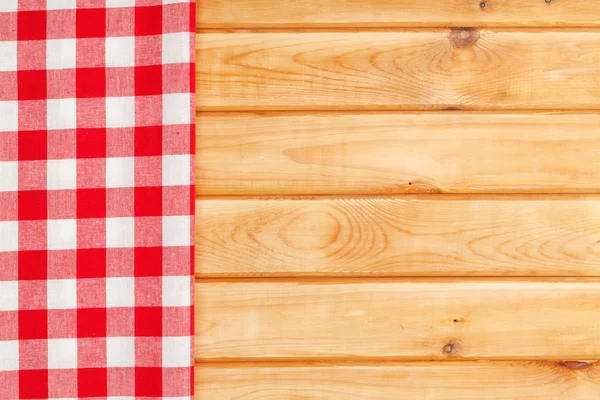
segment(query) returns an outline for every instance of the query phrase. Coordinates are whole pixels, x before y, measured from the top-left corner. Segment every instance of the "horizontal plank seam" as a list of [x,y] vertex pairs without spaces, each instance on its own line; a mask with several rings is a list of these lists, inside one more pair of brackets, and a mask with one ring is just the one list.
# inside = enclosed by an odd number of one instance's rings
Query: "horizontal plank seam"
[[[296,25],[263,26],[254,24],[250,25],[226,25],[219,27],[196,27],[196,34],[199,35],[206,33],[316,33],[339,32],[359,33],[362,32],[388,32],[449,30],[450,29],[470,28],[498,32],[549,32],[600,32],[600,24],[590,25],[537,25],[533,26],[529,25],[525,26],[515,25],[500,25],[462,24],[458,25],[454,24],[450,25],[437,24],[427,25],[376,25],[370,26],[358,24],[352,24],[340,23],[339,27],[334,24],[295,26]],[[243,32],[235,32],[235,30],[240,30]]]
[[372,276],[278,276],[250,277],[237,277],[233,276],[213,278],[195,276],[195,283],[276,283],[287,282],[291,283],[332,284],[355,284],[359,281],[359,283],[400,283],[404,282],[413,283],[450,283],[454,282],[457,283],[471,281],[500,282],[520,282],[525,281],[529,282],[552,283],[600,283],[600,276],[513,276]]
[[[296,357],[266,358],[251,357],[237,358],[200,358],[196,353],[195,364],[202,364],[206,363],[217,364],[227,364],[234,363],[236,364],[249,363],[255,364],[261,362],[292,363],[318,363],[322,362],[333,363],[375,363],[386,362],[393,363],[434,362],[442,364],[452,362],[477,362],[481,361],[500,362],[512,362],[516,361],[525,362],[548,362],[559,363],[569,361],[584,361],[587,359],[582,355],[574,355],[568,358],[561,356],[551,356],[545,355],[538,359],[532,358],[529,356],[517,356],[513,357],[501,356],[487,356],[483,357],[479,356],[448,357],[447,359],[442,359],[438,357],[408,356],[403,357],[393,356],[388,357],[382,356],[370,356],[347,358],[324,358],[306,357],[308,358]],[[590,364],[596,364],[598,360],[588,360]]]
[[[446,366],[453,365],[457,366],[464,365],[479,365],[484,366],[488,365],[509,364],[513,364],[515,360],[453,360],[419,361],[401,361],[379,360],[363,360],[353,361],[316,359],[315,361],[302,361],[298,360],[278,361],[270,361],[262,359],[255,361],[249,361],[245,360],[237,361],[228,361],[222,360],[212,361],[195,361],[195,367],[233,368],[238,367],[260,368],[263,367],[289,367],[293,368],[302,367],[352,367],[371,366],[384,367],[407,366],[442,365]],[[589,367],[595,367],[599,365],[599,360],[575,360],[571,359],[567,360],[520,360],[522,363],[564,365],[565,362],[570,362],[574,361],[587,363]]]
[[[563,192],[559,193],[553,192],[535,192],[531,191],[498,193],[473,193],[467,192],[459,193],[455,192],[451,193],[398,193],[382,195],[380,194],[327,194],[277,195],[249,195],[245,194],[199,195],[195,196],[197,201],[212,200],[218,201],[231,200],[243,200],[286,201],[321,200],[402,200],[416,200],[420,199],[427,200],[465,201],[463,200],[476,201],[488,201],[492,200],[513,201],[583,200],[600,201],[600,186],[597,192]],[[202,187],[202,182],[196,182],[197,187]],[[201,212],[197,215],[201,218]]]

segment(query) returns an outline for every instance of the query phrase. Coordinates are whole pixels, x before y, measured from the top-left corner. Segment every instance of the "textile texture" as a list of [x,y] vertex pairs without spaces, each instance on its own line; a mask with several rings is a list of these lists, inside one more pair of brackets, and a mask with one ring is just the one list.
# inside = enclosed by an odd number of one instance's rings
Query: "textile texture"
[[194,87],[194,61],[195,3],[188,0],[0,0],[0,399],[191,399],[193,383],[193,349]]

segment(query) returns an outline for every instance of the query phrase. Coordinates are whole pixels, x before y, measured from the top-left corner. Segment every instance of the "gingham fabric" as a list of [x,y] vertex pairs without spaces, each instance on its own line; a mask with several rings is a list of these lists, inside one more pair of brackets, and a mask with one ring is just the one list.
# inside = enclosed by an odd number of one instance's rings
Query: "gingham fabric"
[[193,382],[193,246],[194,57],[195,4],[187,0],[0,0],[0,399],[191,399]]

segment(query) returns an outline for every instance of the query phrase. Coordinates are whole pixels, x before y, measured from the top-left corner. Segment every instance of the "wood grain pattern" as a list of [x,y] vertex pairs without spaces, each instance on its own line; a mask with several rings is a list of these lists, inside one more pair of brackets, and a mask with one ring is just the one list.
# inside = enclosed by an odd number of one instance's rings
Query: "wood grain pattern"
[[430,280],[366,280],[356,283],[346,280],[311,282],[242,282],[238,283],[208,282],[196,283],[196,360],[274,359],[278,360],[353,359],[448,360],[463,359],[596,360],[600,358],[600,281],[474,280]]
[[535,197],[513,196],[492,196],[424,195],[381,199],[248,200],[215,199],[197,201],[196,235],[196,276],[454,276],[476,275],[483,276],[535,276],[600,275],[600,199],[596,196],[541,196]]
[[600,4],[593,0],[554,0],[549,4],[542,0],[448,0],[433,2],[413,0],[299,0],[274,2],[267,0],[200,0],[197,20],[199,28],[254,28],[259,27],[312,28],[338,26],[346,28],[359,27],[396,27],[411,26],[416,27],[511,26],[525,27],[530,26],[544,27],[563,26],[598,26],[600,21],[597,17],[600,12]]
[[198,109],[203,110],[366,110],[416,110],[453,108],[476,109],[600,109],[600,32],[570,31],[501,31],[462,29],[445,30],[385,32],[303,33],[210,33],[197,35],[197,78]]
[[529,400],[537,399],[552,400],[588,400],[600,398],[600,369],[597,364],[544,362],[446,362],[442,363],[420,362],[354,366],[317,364],[313,365],[254,365],[250,367],[241,365],[225,366],[214,365],[196,367],[196,400],[211,400],[300,399],[355,400],[377,399],[382,400]]
[[600,116],[596,114],[513,114],[442,112],[437,113],[202,113],[197,119],[197,195],[279,195],[376,194],[430,192],[469,193],[551,193],[600,192]]

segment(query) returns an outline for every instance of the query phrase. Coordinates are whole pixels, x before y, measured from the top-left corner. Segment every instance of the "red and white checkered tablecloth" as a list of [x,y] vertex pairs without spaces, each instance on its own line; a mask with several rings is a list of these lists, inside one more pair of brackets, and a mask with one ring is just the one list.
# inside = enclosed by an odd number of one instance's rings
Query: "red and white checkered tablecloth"
[[0,0],[0,399],[190,399],[193,391],[193,309],[194,140],[194,61],[195,3],[189,0]]

